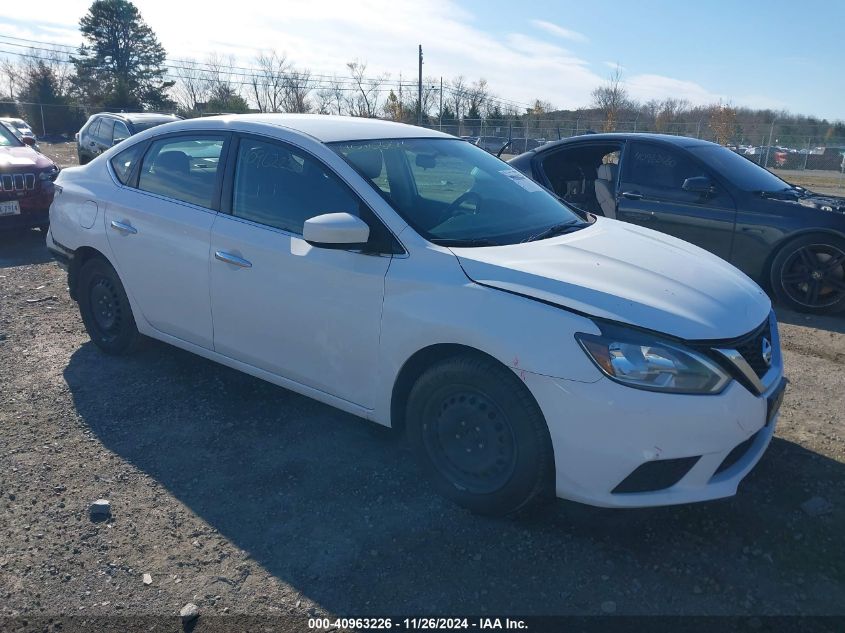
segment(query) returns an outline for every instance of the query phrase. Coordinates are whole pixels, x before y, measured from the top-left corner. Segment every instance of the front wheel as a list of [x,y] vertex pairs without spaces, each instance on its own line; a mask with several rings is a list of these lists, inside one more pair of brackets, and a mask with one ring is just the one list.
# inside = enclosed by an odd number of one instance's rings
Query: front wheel
[[771,275],[771,286],[779,301],[796,310],[809,313],[821,314],[838,312],[845,309],[845,241],[831,235],[809,235],[793,240],[781,249],[772,262]]
[[128,299],[122,284],[114,268],[105,260],[98,257],[85,262],[79,272],[78,285],[78,303],[83,322],[92,342],[106,354],[119,355],[132,351],[140,341],[141,336],[137,329]]
[[467,509],[480,514],[501,515],[513,512],[549,496],[554,483],[554,459],[548,429],[542,413],[528,390],[513,372],[492,359],[470,356],[459,356],[444,360],[428,369],[416,382],[409,397],[406,416],[409,439],[429,477],[439,492]]

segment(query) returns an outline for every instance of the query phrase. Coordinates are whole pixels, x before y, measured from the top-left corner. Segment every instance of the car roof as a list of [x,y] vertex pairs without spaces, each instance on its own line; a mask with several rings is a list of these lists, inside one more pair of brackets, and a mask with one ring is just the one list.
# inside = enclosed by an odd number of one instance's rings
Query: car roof
[[161,121],[177,121],[181,119],[177,115],[164,113],[135,113],[113,112],[99,112],[93,116],[108,116],[134,123]]
[[368,118],[331,115],[274,113],[225,115],[186,120],[167,126],[168,131],[186,130],[198,127],[236,128],[246,124],[268,125],[290,129],[307,135],[324,143],[340,141],[350,141],[401,138],[456,138],[451,135],[421,127],[394,122]]
[[534,150],[529,150],[537,153],[546,151],[551,148],[575,142],[640,140],[649,140],[663,142],[682,147],[688,147],[712,145],[713,143],[703,140],[689,137],[666,134],[652,133],[640,133],[636,132],[624,133],[611,132],[613,133],[588,133],[555,141],[549,142]]

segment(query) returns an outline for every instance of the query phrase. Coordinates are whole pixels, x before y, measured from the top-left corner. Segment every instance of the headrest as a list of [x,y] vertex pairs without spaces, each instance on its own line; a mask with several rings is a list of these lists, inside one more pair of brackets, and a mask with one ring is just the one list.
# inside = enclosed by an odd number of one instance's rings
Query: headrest
[[355,150],[348,153],[346,157],[349,162],[367,178],[372,180],[378,177],[382,170],[383,157],[381,150]]
[[188,155],[181,151],[166,151],[159,154],[155,161],[155,167],[156,171],[162,170],[165,171],[170,171],[187,174],[190,169]]
[[611,182],[615,180],[617,165],[608,163],[604,163],[599,166],[597,172],[597,178]]

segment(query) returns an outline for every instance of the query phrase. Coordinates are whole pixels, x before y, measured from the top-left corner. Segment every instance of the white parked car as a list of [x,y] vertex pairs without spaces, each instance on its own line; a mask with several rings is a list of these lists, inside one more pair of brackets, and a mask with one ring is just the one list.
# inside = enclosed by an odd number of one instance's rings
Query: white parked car
[[47,244],[69,271],[69,286],[93,342],[108,354],[126,353],[145,334],[408,434],[436,488],[476,513],[508,513],[551,494],[600,506],[635,507],[702,501],[732,495],[770,443],[784,386],[778,331],[768,298],[750,279],[716,256],[667,235],[608,219],[576,215],[548,192],[478,147],[433,130],[367,119],[282,114],[204,118],[171,123],[140,133],[84,166],[60,172]]

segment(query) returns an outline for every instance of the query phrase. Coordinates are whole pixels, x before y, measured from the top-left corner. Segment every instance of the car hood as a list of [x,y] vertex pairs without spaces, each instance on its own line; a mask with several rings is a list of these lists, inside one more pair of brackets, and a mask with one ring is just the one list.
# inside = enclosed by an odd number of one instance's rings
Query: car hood
[[794,204],[798,204],[802,206],[820,210],[845,214],[845,197],[826,195],[808,191],[806,195],[794,201],[786,201]]
[[593,316],[626,323],[689,340],[726,339],[745,335],[764,322],[772,308],[769,299],[759,286],[727,262],[695,246],[664,234],[600,217],[593,225],[571,234],[545,240],[505,246],[474,248],[452,248],[467,276],[478,283],[538,299]]
[[27,146],[14,146],[10,147],[0,147],[0,173],[11,171],[20,171],[28,169],[35,169],[40,170],[49,168],[54,164],[49,158]]

